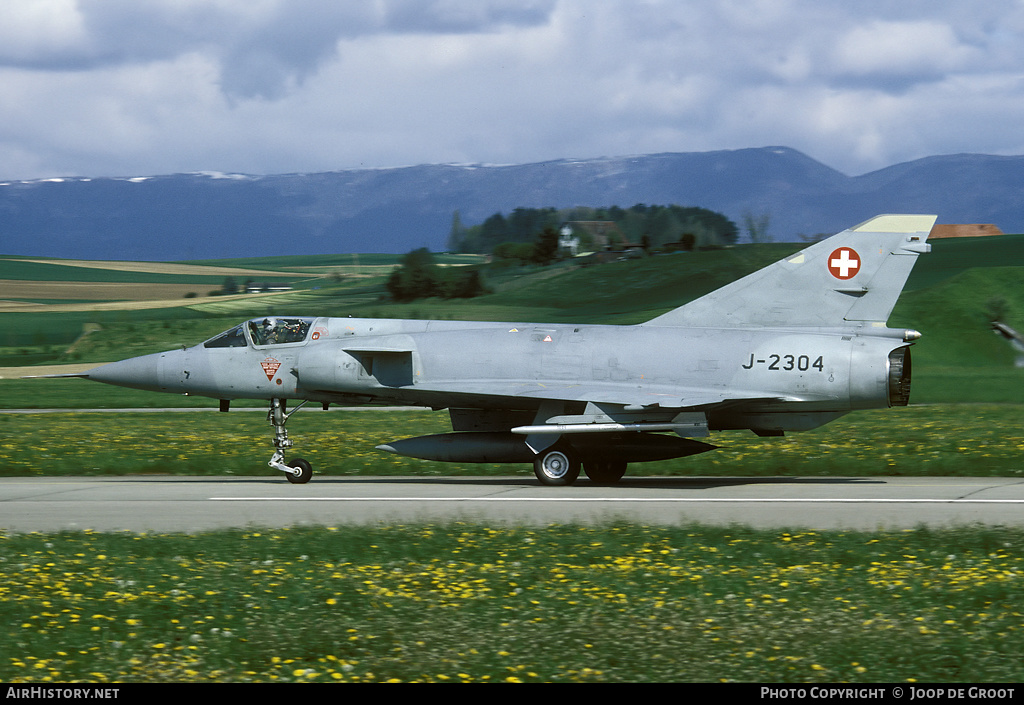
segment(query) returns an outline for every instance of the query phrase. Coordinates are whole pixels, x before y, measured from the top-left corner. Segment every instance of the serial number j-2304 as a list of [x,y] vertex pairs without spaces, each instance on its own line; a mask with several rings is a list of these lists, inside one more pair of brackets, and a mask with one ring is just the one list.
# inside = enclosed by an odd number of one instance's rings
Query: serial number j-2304
[[756,365],[764,365],[768,370],[777,371],[799,371],[803,372],[813,370],[822,372],[824,368],[823,357],[819,355],[812,360],[812,356],[804,354],[797,355],[789,354],[770,354],[765,358],[757,359],[752,352],[747,362],[740,366],[744,369],[751,369]]

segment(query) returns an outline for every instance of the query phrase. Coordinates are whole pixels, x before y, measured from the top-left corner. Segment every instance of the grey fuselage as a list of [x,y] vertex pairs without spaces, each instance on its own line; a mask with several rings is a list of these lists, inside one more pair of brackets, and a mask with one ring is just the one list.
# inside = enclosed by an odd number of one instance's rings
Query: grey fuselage
[[[337,318],[306,318],[308,329],[300,342],[258,344],[243,324],[245,343],[213,348],[208,343],[104,365],[89,373],[92,379],[143,389],[218,398],[301,399],[325,403],[380,403],[442,408],[537,410],[544,399],[561,399],[569,410],[593,401],[623,406],[706,407],[710,430],[749,428],[756,431],[801,430],[816,427],[854,409],[882,408],[900,403],[890,352],[907,350],[902,331],[885,328],[820,330],[761,328],[730,329]],[[746,401],[719,403],[730,398]]]

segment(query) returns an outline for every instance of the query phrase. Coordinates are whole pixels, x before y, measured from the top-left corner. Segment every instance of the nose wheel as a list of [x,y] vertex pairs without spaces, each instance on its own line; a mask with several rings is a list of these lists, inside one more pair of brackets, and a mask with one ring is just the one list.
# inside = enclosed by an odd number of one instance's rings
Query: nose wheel
[[312,468],[310,463],[304,459],[300,458],[295,458],[286,465],[291,468],[291,472],[285,476],[291,484],[306,484],[312,477]]
[[285,426],[290,416],[305,405],[306,401],[302,402],[290,412],[286,411],[284,401],[278,398],[271,399],[268,421],[273,425],[275,430],[274,445],[276,450],[267,465],[284,473],[288,481],[293,484],[306,484],[312,477],[312,465],[303,458],[297,458],[285,463],[285,450],[293,446],[293,442],[289,439]]

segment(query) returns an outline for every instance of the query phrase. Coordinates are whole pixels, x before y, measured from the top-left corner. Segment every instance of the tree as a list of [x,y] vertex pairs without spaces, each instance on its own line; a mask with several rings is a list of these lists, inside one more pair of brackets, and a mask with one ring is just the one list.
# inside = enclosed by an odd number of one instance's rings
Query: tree
[[534,261],[540,264],[545,265],[551,262],[556,258],[558,251],[559,234],[554,228],[547,227],[538,235],[536,243],[534,245]]
[[682,229],[682,225],[678,216],[671,208],[659,208],[656,214],[650,220],[649,230],[652,243],[657,246],[662,246],[669,243],[678,241]]
[[522,264],[530,262],[534,260],[535,252],[535,245],[532,243],[507,242],[499,244],[495,247],[493,253],[498,259],[505,260],[515,260]]
[[[733,244],[738,240],[739,228],[721,213],[698,207],[673,205],[663,206],[638,203],[627,210],[615,205],[600,208],[579,206],[557,210],[550,208],[515,208],[508,217],[499,212],[487,218],[482,224],[465,227],[455,212],[448,245],[450,251],[498,254],[496,248],[506,243],[536,243],[547,228],[558,230],[560,225],[567,222],[605,220],[615,223],[617,230],[631,243],[639,243],[646,234],[653,249],[676,242],[683,232],[694,233],[698,246],[719,246]],[[577,231],[585,243],[589,236],[584,237],[585,228]],[[550,261],[542,252],[542,261]]]
[[397,301],[406,301],[433,296],[436,290],[436,266],[433,257],[428,248],[420,248],[410,252],[403,257],[401,266],[393,271],[388,280],[386,286],[392,297]]
[[465,238],[466,233],[461,221],[460,212],[456,209],[453,213],[451,227],[446,247],[448,252],[457,252],[461,251]]
[[439,269],[438,295],[446,299],[463,298],[470,298],[487,293],[487,288],[479,271],[475,269],[463,272],[451,269],[447,270]]
[[756,216],[749,211],[745,211],[742,217],[746,231],[752,243],[760,243],[771,242],[771,237],[768,232],[770,221],[770,214],[766,212]]
[[516,242],[528,242],[532,240],[547,227],[554,227],[558,225],[558,212],[551,208],[516,208],[507,219],[508,231],[508,240]]
[[391,273],[385,286],[394,300],[403,302],[435,296],[446,298],[467,298],[486,293],[486,287],[480,274],[474,269],[462,270],[441,268],[434,261],[434,257],[427,248],[420,248],[405,255],[400,266]]
[[480,229],[478,246],[485,252],[491,252],[495,246],[503,242],[513,240],[509,235],[510,229],[504,216],[500,213],[495,213],[484,221]]

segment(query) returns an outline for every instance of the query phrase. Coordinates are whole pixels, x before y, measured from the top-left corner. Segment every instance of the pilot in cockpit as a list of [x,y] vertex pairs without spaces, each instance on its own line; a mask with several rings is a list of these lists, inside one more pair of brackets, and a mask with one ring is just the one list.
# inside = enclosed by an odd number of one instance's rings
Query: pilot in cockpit
[[275,344],[277,342],[277,321],[273,318],[267,318],[263,319],[262,344]]

